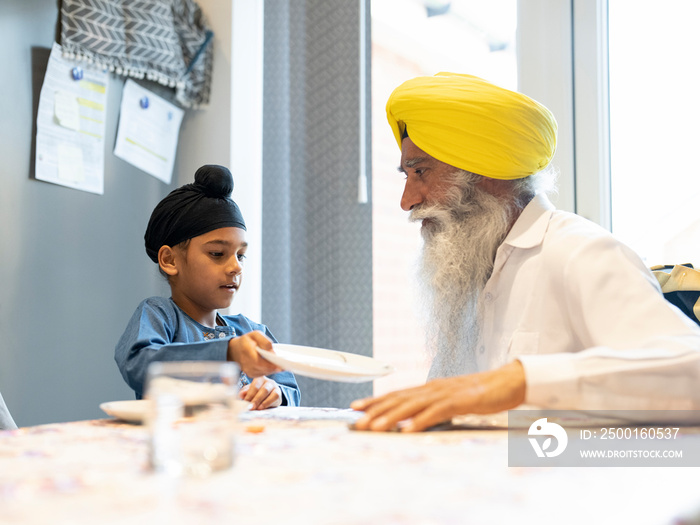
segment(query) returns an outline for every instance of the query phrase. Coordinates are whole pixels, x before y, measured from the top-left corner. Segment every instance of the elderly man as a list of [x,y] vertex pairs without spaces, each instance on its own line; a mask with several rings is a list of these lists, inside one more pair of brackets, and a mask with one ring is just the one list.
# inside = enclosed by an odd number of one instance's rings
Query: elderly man
[[428,344],[434,356],[427,385],[353,402],[352,408],[366,412],[356,425],[358,429],[389,430],[400,424],[403,431],[418,431],[461,414],[499,412],[525,404],[548,409],[594,409],[659,410],[700,408],[700,328],[663,298],[656,281],[639,257],[605,230],[574,214],[556,210],[546,196],[555,185],[550,163],[556,148],[556,121],[547,108],[524,95],[504,89],[472,76],[445,73],[406,81],[393,92],[387,104],[388,119],[401,150],[401,168],[407,177],[401,203],[412,221],[420,221],[424,243],[421,272],[430,314]]

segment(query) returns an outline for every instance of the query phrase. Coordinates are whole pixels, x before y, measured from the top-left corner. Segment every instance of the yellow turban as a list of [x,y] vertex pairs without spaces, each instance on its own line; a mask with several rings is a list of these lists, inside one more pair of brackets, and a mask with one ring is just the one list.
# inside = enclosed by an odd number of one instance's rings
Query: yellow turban
[[547,108],[525,95],[499,87],[477,77],[452,73],[439,73],[432,77],[420,77],[407,81],[395,89],[387,103],[387,117],[400,148],[405,129],[415,145],[433,157],[455,167],[495,179],[517,179],[534,174],[547,166],[555,153],[557,126],[555,118]]

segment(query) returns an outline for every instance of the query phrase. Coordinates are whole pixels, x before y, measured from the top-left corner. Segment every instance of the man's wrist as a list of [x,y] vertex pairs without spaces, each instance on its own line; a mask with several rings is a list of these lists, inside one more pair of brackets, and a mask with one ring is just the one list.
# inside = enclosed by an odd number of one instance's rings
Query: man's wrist
[[503,370],[507,372],[507,382],[511,391],[511,400],[518,406],[525,402],[527,386],[524,368],[521,362],[516,359],[503,367]]

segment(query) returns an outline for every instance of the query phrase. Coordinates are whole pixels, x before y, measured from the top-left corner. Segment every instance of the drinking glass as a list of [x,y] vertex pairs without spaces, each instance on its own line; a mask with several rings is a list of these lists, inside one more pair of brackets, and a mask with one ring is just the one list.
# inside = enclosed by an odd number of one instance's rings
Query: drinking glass
[[230,362],[202,361],[151,362],[148,369],[145,396],[151,403],[147,420],[150,438],[149,460],[152,470],[173,475],[206,476],[215,471],[231,468],[234,460],[234,428],[238,410],[237,392],[240,370],[237,364]]

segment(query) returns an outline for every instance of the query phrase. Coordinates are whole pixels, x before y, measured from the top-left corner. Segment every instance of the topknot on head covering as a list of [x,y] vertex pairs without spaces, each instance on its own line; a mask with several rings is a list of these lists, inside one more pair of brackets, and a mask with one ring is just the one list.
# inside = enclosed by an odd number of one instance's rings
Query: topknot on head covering
[[525,95],[502,88],[475,76],[452,73],[439,73],[431,77],[419,77],[405,82],[395,89],[386,104],[387,118],[400,148],[403,135],[407,132],[415,145],[436,159],[463,170],[496,179],[516,179],[531,175],[543,169],[550,163],[556,148],[557,123],[551,112],[543,105]]
[[217,165],[205,165],[196,170],[194,183],[187,184],[170,192],[155,208],[150,218],[144,237],[147,254],[154,262],[158,263],[158,252],[163,245],[174,246],[189,239],[219,228],[230,227],[246,228],[240,209],[230,197],[234,186],[232,175],[228,168]]

